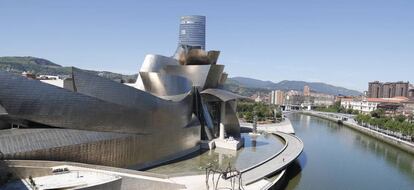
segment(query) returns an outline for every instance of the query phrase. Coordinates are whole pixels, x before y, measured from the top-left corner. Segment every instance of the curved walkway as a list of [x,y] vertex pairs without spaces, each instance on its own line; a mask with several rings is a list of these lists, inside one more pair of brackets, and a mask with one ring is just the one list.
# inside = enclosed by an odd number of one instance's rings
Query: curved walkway
[[303,142],[295,135],[279,132],[274,132],[273,134],[278,136],[285,141],[285,145],[284,149],[267,160],[255,166],[242,171],[242,177],[244,185],[248,185],[269,175],[275,173],[284,169],[300,155],[303,150],[304,146]]

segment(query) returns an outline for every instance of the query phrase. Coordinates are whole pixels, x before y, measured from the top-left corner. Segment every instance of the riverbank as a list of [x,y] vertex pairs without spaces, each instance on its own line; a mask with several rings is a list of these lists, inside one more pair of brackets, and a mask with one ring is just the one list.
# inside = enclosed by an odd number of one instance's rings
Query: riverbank
[[[293,127],[289,119],[288,118],[284,118],[284,119],[282,122],[278,123],[260,124],[258,122],[257,126],[257,130],[260,131],[264,131],[269,133],[280,132],[291,134],[295,134],[294,128]],[[239,120],[240,126],[250,128],[252,129],[253,127],[253,123],[249,123]]]
[[331,116],[336,114],[334,113],[329,113],[310,111],[299,111],[299,113],[312,116],[317,117],[335,122],[340,123],[355,130],[375,138],[382,141],[399,148],[412,154],[414,154],[414,144],[388,135],[359,125],[357,123],[348,121],[343,121],[340,116],[335,117]]

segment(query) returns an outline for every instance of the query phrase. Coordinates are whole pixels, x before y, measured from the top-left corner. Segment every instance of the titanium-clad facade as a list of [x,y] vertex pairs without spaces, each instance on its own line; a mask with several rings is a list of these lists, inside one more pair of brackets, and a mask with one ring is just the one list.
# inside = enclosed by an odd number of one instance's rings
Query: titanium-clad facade
[[[197,127],[185,131],[183,128],[173,132],[179,139],[174,140],[175,137],[170,135],[145,135],[125,134],[105,132],[97,132],[80,130],[62,129],[11,129],[3,130],[0,136],[0,141],[5,159],[10,159],[25,160],[23,159],[36,160],[73,161],[77,162],[118,167],[133,168],[138,169],[150,166],[160,161],[164,161],[176,158],[192,151],[196,150],[191,141],[191,137],[195,139],[199,138]],[[189,130],[192,130],[191,134]]]
[[197,47],[203,50],[205,49],[206,27],[206,17],[204,16],[192,15],[194,16],[185,16],[181,17],[179,32],[179,45],[187,45],[195,47]]
[[8,113],[6,111],[0,104],[0,115],[4,115]]
[[[218,124],[222,123],[227,134],[236,138],[240,136],[240,128],[236,114],[236,100],[241,97],[219,89],[225,81],[227,74],[223,73],[224,65],[217,64],[219,51],[204,52],[205,38],[185,41],[188,37],[183,37],[183,43],[203,47],[193,52],[191,47],[180,52],[179,58],[151,54],[146,56],[138,75],[136,83],[127,85],[104,78],[87,71],[72,67],[71,79],[65,80],[64,89],[35,80],[0,71],[0,151],[8,159],[62,160],[121,167],[138,168],[146,167],[182,156],[198,149],[200,140],[211,140],[217,137]],[[205,17],[189,17],[182,26],[186,31],[192,31],[191,25],[197,24],[205,33]],[[25,129],[6,129],[4,123],[16,123]],[[225,113],[220,117],[212,117],[221,111],[216,105],[226,105]],[[198,35],[189,35],[190,38]]]
[[[55,127],[85,130],[101,131],[139,133],[150,133],[149,126],[136,127],[136,123],[143,122],[135,116],[136,109],[121,106],[95,98],[40,82],[40,81],[29,79],[9,73],[0,71],[0,103],[8,113],[7,117],[20,119]],[[123,118],[122,120],[117,118]]]
[[[71,91],[4,72],[0,72],[0,99],[2,104],[8,112],[7,118],[16,118],[58,128],[52,130],[57,133],[34,133],[33,129],[23,129],[29,131],[26,135],[22,134],[7,137],[5,136],[0,137],[0,141],[3,140],[1,149],[2,153],[7,144],[16,147],[6,154],[7,159],[33,159],[66,160],[89,163],[123,167],[144,166],[159,160],[165,160],[197,147],[200,139],[200,129],[199,122],[193,113],[192,106],[192,95],[188,92],[187,97],[178,102],[162,99],[148,93],[88,73],[74,68],[73,76],[76,92]],[[106,138],[85,138],[78,135],[92,135],[98,133]],[[66,141],[57,134],[71,134]],[[99,156],[106,151],[108,158]],[[20,149],[23,147],[31,148],[30,150]],[[85,141],[79,142],[75,139],[82,139]],[[29,144],[15,143],[21,141]],[[55,140],[42,141],[50,138]],[[73,156],[74,153],[83,156]],[[44,143],[44,147],[38,144]],[[2,130],[3,134],[8,132]]]
[[[43,142],[53,147],[38,146],[29,142],[39,142],[31,132],[27,135],[19,135],[7,142],[17,147],[15,151],[7,154],[5,158],[16,159],[36,159],[67,160],[124,167],[147,164],[157,160],[163,159],[196,147],[200,137],[200,129],[198,119],[194,116],[191,103],[192,99],[191,93],[187,91],[187,97],[178,102],[164,100],[148,93],[127,86],[77,69],[73,69],[73,80],[76,92],[74,92],[4,72],[0,72],[0,100],[5,110],[8,110],[7,118],[14,118],[60,128],[58,132],[70,134],[70,129],[85,130],[76,134],[87,134],[99,132],[107,132],[108,139],[90,139],[80,143],[74,140],[81,138],[77,135],[69,135],[73,142],[68,144],[62,143],[64,139],[55,134],[39,134],[39,139],[53,138],[57,141]],[[96,157],[103,152],[108,152],[111,159]],[[29,147],[34,146],[33,150],[22,150],[17,148],[20,147]],[[20,141],[29,143],[29,145],[15,143]],[[83,156],[72,157],[73,152]],[[140,154],[132,154],[127,152],[140,152]],[[7,144],[2,143],[2,150]]]

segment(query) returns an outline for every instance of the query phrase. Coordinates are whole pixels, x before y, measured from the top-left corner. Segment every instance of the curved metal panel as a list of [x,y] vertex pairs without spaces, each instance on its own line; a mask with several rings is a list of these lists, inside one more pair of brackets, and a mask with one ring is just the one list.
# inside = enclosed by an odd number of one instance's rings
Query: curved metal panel
[[170,65],[179,65],[178,61],[175,59],[174,58],[165,56],[152,54],[148,54],[145,58],[140,69],[140,72],[161,72],[161,71],[165,66]]
[[7,110],[6,112],[5,108],[3,108],[0,104],[0,115],[7,115]]
[[204,87],[211,67],[211,65],[187,65],[183,66],[179,65],[175,66],[171,65],[167,65],[164,69],[167,74],[172,75],[176,75],[184,77],[192,81],[193,85],[194,86],[202,88]]
[[219,51],[211,51],[207,52],[197,47],[182,45],[177,48],[177,49],[173,57],[178,60],[179,64],[182,65],[213,65],[217,64],[218,57],[220,53]]
[[151,109],[155,107],[160,99],[157,97],[147,92],[139,90],[135,88],[95,75],[77,68],[72,68],[72,75],[74,86],[75,92],[76,92],[93,97],[109,102],[124,106],[140,109]]
[[223,123],[225,128],[226,134],[233,137],[238,138],[240,137],[240,125],[236,114],[235,107],[235,101],[230,101],[225,103],[226,107],[225,115],[225,119]]
[[114,103],[123,106],[131,108],[135,110],[134,116],[141,118],[141,121],[136,123],[137,126],[146,126],[152,129],[160,129],[173,126],[176,127],[184,127],[190,122],[192,115],[192,95],[188,92],[185,97],[177,102],[160,98],[151,94],[105,78],[100,77],[75,68],[73,70],[73,78],[77,92],[89,96],[97,98],[104,101]]
[[179,63],[182,65],[207,65],[211,64],[211,63],[207,54],[204,50],[198,49],[192,48],[194,49],[190,49],[186,52],[184,52],[180,55],[179,59]]
[[[173,58],[160,55],[151,54],[147,54],[149,55],[146,55],[139,72],[162,72],[162,70],[165,66],[170,65],[179,65],[178,61],[177,60]],[[145,89],[142,79],[140,75],[138,75],[135,85],[138,89],[144,90]]]
[[[97,76],[88,76],[92,74],[75,69],[74,80],[77,92],[74,92],[37,81],[28,79],[8,73],[0,72],[0,102],[4,108],[8,110],[10,117],[22,119],[60,128],[68,129],[54,129],[59,135],[70,134],[65,130],[72,129],[80,129],[85,131],[75,134],[83,134],[65,136],[67,144],[61,144],[55,141],[43,141],[45,147],[37,147],[41,144],[32,144],[32,136],[25,136],[26,141],[35,146],[33,150],[23,150],[19,144],[15,144],[15,151],[6,156],[11,159],[32,159],[65,160],[87,163],[92,163],[122,167],[128,167],[134,165],[145,165],[149,163],[174,157],[178,153],[196,147],[200,139],[200,123],[192,112],[192,98],[191,93],[181,101],[177,102],[164,100],[150,94],[141,92],[133,88],[123,88],[125,85]],[[123,102],[118,99],[136,97],[142,101],[149,101],[155,104],[150,107],[137,101],[127,106],[121,104],[134,101],[130,100]],[[94,138],[93,134],[101,134],[103,138]],[[39,133],[39,137],[44,138],[49,134]],[[50,138],[57,137],[55,133],[50,133]],[[18,136],[13,141],[19,140],[23,136]],[[0,139],[5,138],[0,131]],[[88,80],[89,82],[79,83],[83,80]],[[88,137],[82,137],[82,135],[92,135]],[[101,156],[104,151],[106,156]],[[112,94],[106,97],[105,94]]]
[[247,97],[241,96],[225,90],[220,89],[216,89],[208,88],[210,89],[206,89],[201,92],[202,95],[209,95],[213,96],[222,101],[226,102],[231,100],[242,99],[248,99]]
[[210,64],[214,64],[213,65],[217,64],[217,61],[220,54],[220,51],[216,51],[212,50],[213,51],[208,51],[208,55],[207,55],[210,61]]
[[144,165],[149,165],[163,160],[175,158],[177,154],[196,148],[199,141],[200,128],[195,121],[191,126],[193,127],[167,129],[158,133],[149,135],[122,134],[118,133],[104,132],[86,131],[66,129],[8,129],[0,131],[0,142],[5,159],[17,159],[22,160],[26,159],[35,160],[42,160],[69,161],[120,167],[130,167]]
[[228,77],[228,74],[224,72],[223,72],[221,76],[219,81],[219,85],[224,85]]
[[[77,144],[82,144],[91,142],[100,141],[130,136],[133,134],[126,134],[107,132],[86,131],[82,130],[64,129],[23,129],[5,130],[0,133],[0,143],[2,147],[1,151],[5,154],[14,154],[20,152],[25,152],[53,148],[61,146],[67,146]],[[18,139],[25,139],[19,141]],[[20,143],[16,143],[17,140]]]
[[183,77],[171,75],[165,75],[157,73],[151,72],[140,72],[140,75],[144,85],[145,89],[145,91],[152,93],[158,96],[170,96],[175,95],[186,94],[192,90],[192,82],[187,79]]
[[209,88],[217,88],[218,86],[218,84],[224,69],[224,65],[211,65],[211,67],[208,74],[205,85],[204,84],[204,89]]
[[[151,117],[145,118],[136,118],[137,110],[133,109],[100,100],[95,98],[72,92],[68,90],[40,82],[36,80],[27,79],[23,77],[0,71],[0,102],[7,111],[10,117],[19,118],[51,126],[84,130],[109,131],[136,133],[146,133],[150,131],[148,126],[137,126],[138,123],[151,121]],[[140,112],[144,115],[149,115],[152,113],[146,112]]]

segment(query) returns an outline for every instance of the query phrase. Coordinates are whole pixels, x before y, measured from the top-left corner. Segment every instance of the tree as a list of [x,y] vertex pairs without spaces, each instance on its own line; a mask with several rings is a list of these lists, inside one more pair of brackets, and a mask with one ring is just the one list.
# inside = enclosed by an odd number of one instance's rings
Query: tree
[[394,117],[394,119],[400,122],[404,122],[407,118],[406,116],[402,115],[398,115]]
[[407,118],[408,122],[412,123],[414,119],[414,115],[411,113]]
[[353,110],[352,114],[354,115],[358,115],[360,112],[357,110]]
[[385,111],[382,109],[377,109],[371,112],[371,116],[376,118],[380,118],[385,116]]
[[245,112],[244,115],[244,119],[248,122],[252,122],[253,121],[253,117],[254,117],[252,112]]

